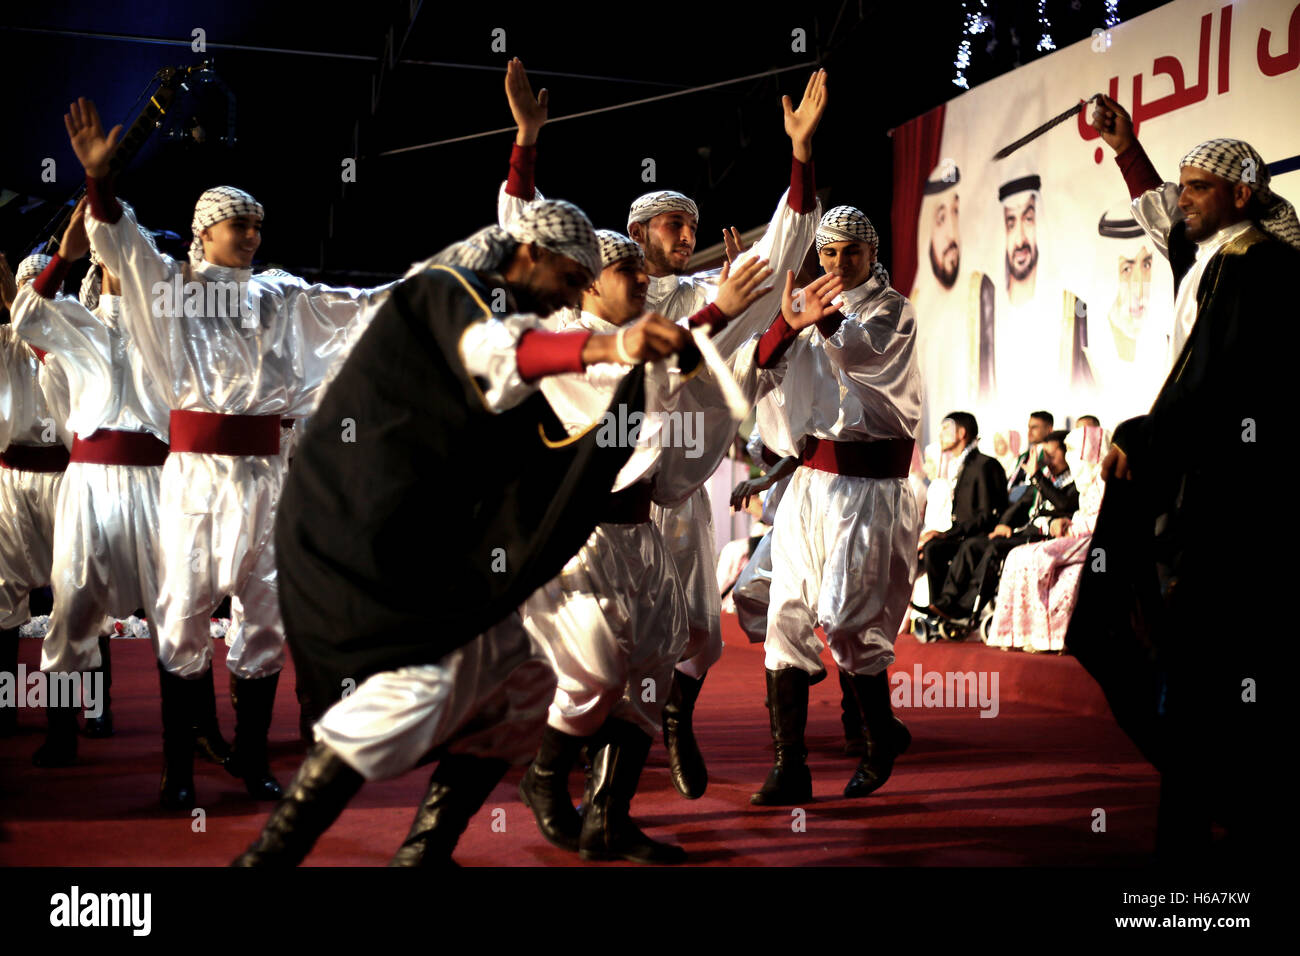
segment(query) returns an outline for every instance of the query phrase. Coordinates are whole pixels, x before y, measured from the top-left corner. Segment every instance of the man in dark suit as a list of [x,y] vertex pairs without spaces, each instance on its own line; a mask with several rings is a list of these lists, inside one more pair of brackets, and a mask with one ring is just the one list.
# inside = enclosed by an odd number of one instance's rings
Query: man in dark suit
[[919,557],[928,579],[932,600],[939,595],[947,577],[949,566],[964,540],[972,536],[984,536],[993,529],[1008,503],[1006,474],[1000,464],[992,457],[982,454],[976,446],[978,426],[973,414],[957,411],[947,416],[941,424],[940,437],[941,451],[953,455],[955,474],[953,481],[951,528],[945,532],[927,531],[919,538]]
[[1029,491],[1006,509],[993,529],[986,534],[975,534],[963,541],[952,560],[940,592],[932,592],[931,609],[944,617],[963,620],[973,612],[978,598],[990,599],[995,589],[1001,562],[1009,551],[1020,544],[1043,540],[1050,536],[1053,520],[1071,517],[1078,507],[1079,495],[1066,461],[1065,431],[1054,431],[1047,435],[1029,473]]

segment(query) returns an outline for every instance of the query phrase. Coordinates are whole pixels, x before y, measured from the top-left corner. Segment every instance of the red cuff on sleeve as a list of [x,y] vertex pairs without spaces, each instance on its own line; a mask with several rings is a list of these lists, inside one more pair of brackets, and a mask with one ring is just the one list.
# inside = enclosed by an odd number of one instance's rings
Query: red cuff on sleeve
[[526,200],[533,200],[535,191],[536,146],[521,146],[516,143],[512,149],[510,165],[505,189],[510,196]]
[[1120,154],[1116,155],[1115,160],[1123,175],[1130,192],[1130,198],[1135,199],[1147,191],[1160,187],[1163,182],[1140,143],[1135,140],[1132,146]]
[[798,336],[800,331],[791,328],[782,315],[778,314],[769,328],[759,340],[757,357],[759,368],[771,368],[778,362]]
[[688,320],[691,327],[707,326],[711,327],[712,332],[720,331],[730,321],[716,304],[710,303],[692,315]]
[[522,335],[516,349],[517,368],[522,379],[526,382],[532,382],[549,375],[583,371],[582,351],[593,332],[586,330],[569,330],[557,332],[529,329]]
[[42,272],[32,282],[33,289],[43,298],[52,299],[60,290],[73,263],[56,254]]
[[122,208],[116,198],[113,184],[110,176],[97,179],[87,176],[87,193],[91,213],[97,220],[111,224],[117,222],[122,217]]
[[816,192],[814,170],[814,165],[811,161],[806,164],[792,157],[792,163],[790,189],[788,202],[791,208],[797,213],[810,213],[816,208]]
[[831,315],[817,322],[816,325],[822,336],[827,339],[831,337],[837,332],[845,317],[842,312],[838,311]]

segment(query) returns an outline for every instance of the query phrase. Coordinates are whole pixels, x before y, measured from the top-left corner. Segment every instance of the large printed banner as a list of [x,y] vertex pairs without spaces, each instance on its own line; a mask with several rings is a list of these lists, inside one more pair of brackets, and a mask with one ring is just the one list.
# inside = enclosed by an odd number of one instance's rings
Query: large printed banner
[[1274,191],[1300,206],[1300,4],[1293,0],[1181,0],[1052,54],[958,96],[945,109],[939,164],[929,177],[917,226],[918,264],[912,297],[917,311],[921,362],[926,394],[922,441],[931,443],[946,412],[970,410],[979,417],[986,453],[1007,454],[997,433],[1023,429],[1029,412],[1042,408],[1054,413],[1059,428],[1085,414],[1096,414],[1107,429],[1147,409],[1169,370],[1174,288],[1170,265],[1132,220],[1128,193],[1111,151],[1088,124],[1092,106],[999,162],[991,159],[997,151],[1094,92],[1106,92],[1132,113],[1140,140],[1164,180],[1178,182],[1180,158],[1197,143],[1222,136],[1251,142],[1269,165]]

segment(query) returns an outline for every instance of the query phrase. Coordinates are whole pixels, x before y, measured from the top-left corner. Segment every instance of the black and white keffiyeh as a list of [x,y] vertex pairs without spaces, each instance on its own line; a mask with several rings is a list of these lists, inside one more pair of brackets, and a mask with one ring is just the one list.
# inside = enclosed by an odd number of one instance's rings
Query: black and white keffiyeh
[[842,205],[830,209],[820,220],[816,233],[816,247],[819,252],[827,243],[846,241],[856,241],[878,247],[879,241],[878,234],[866,215],[856,207]]
[[264,208],[250,193],[232,186],[219,186],[207,190],[201,195],[196,205],[192,223],[193,238],[190,250],[190,259],[195,265],[203,261],[203,252],[200,234],[203,230],[215,224],[238,216],[251,215],[264,219]]
[[[819,254],[828,243],[841,242],[861,242],[870,246],[878,256],[879,241],[878,234],[867,216],[858,208],[844,205],[831,208],[820,220],[815,236],[816,249]],[[873,274],[884,284],[888,284],[889,280],[888,272],[878,257],[872,267]]]
[[662,190],[643,195],[634,201],[631,206],[627,223],[627,227],[630,233],[632,224],[647,221],[661,214],[678,211],[687,212],[699,221],[699,211],[695,202],[683,194],[672,190]]
[[640,246],[626,235],[612,230],[598,230],[596,234],[599,244],[602,269],[628,258],[636,259],[639,264],[644,265],[644,254]]
[[520,244],[531,243],[558,255],[570,258],[588,270],[593,280],[601,272],[601,253],[595,231],[585,213],[571,202],[553,199],[533,202],[507,227],[489,226],[435,255],[428,263],[456,266],[478,272],[497,272]]
[[1241,140],[1218,138],[1201,143],[1186,154],[1180,162],[1180,169],[1189,166],[1206,171],[1234,183],[1244,182],[1252,187],[1265,210],[1260,218],[1260,225],[1265,231],[1296,249],[1300,249],[1300,222],[1291,203],[1274,193],[1269,186],[1270,174],[1262,157],[1252,146]]
[[14,275],[16,286],[20,287],[25,283],[33,280],[42,273],[52,260],[51,256],[39,253],[34,253],[21,261]]

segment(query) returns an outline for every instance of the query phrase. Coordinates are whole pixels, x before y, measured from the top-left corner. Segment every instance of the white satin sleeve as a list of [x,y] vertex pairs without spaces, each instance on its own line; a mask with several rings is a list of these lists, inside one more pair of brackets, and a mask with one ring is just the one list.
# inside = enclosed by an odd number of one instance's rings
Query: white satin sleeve
[[[64,382],[70,395],[77,394],[77,406],[101,411],[112,406],[112,345],[108,330],[101,320],[76,299],[68,297],[49,298],[39,295],[29,283],[20,290],[14,304],[13,329],[31,345],[58,356]],[[86,425],[77,427],[87,434],[94,428]],[[72,415],[70,410],[62,419],[66,424]]]
[[1161,187],[1147,191],[1132,201],[1131,206],[1135,219],[1152,240],[1161,254],[1168,259],[1168,239],[1172,226],[1184,218],[1177,205],[1180,188],[1177,184],[1165,182]]
[[533,314],[520,314],[482,320],[469,326],[462,335],[460,342],[460,358],[466,370],[478,383],[486,407],[493,412],[500,412],[520,404],[540,386],[538,382],[529,383],[524,381],[518,372],[516,350],[520,339],[526,330],[543,328],[541,320]]
[[170,325],[174,320],[166,316],[166,309],[153,307],[177,273],[185,274],[184,266],[151,247],[141,234],[137,222],[125,207],[116,223],[105,223],[87,213],[85,224],[90,243],[109,271],[118,277],[121,288],[122,326],[139,352],[144,372],[160,392],[160,398],[172,408],[180,408],[177,384],[184,374],[183,346],[178,336],[172,337]]

